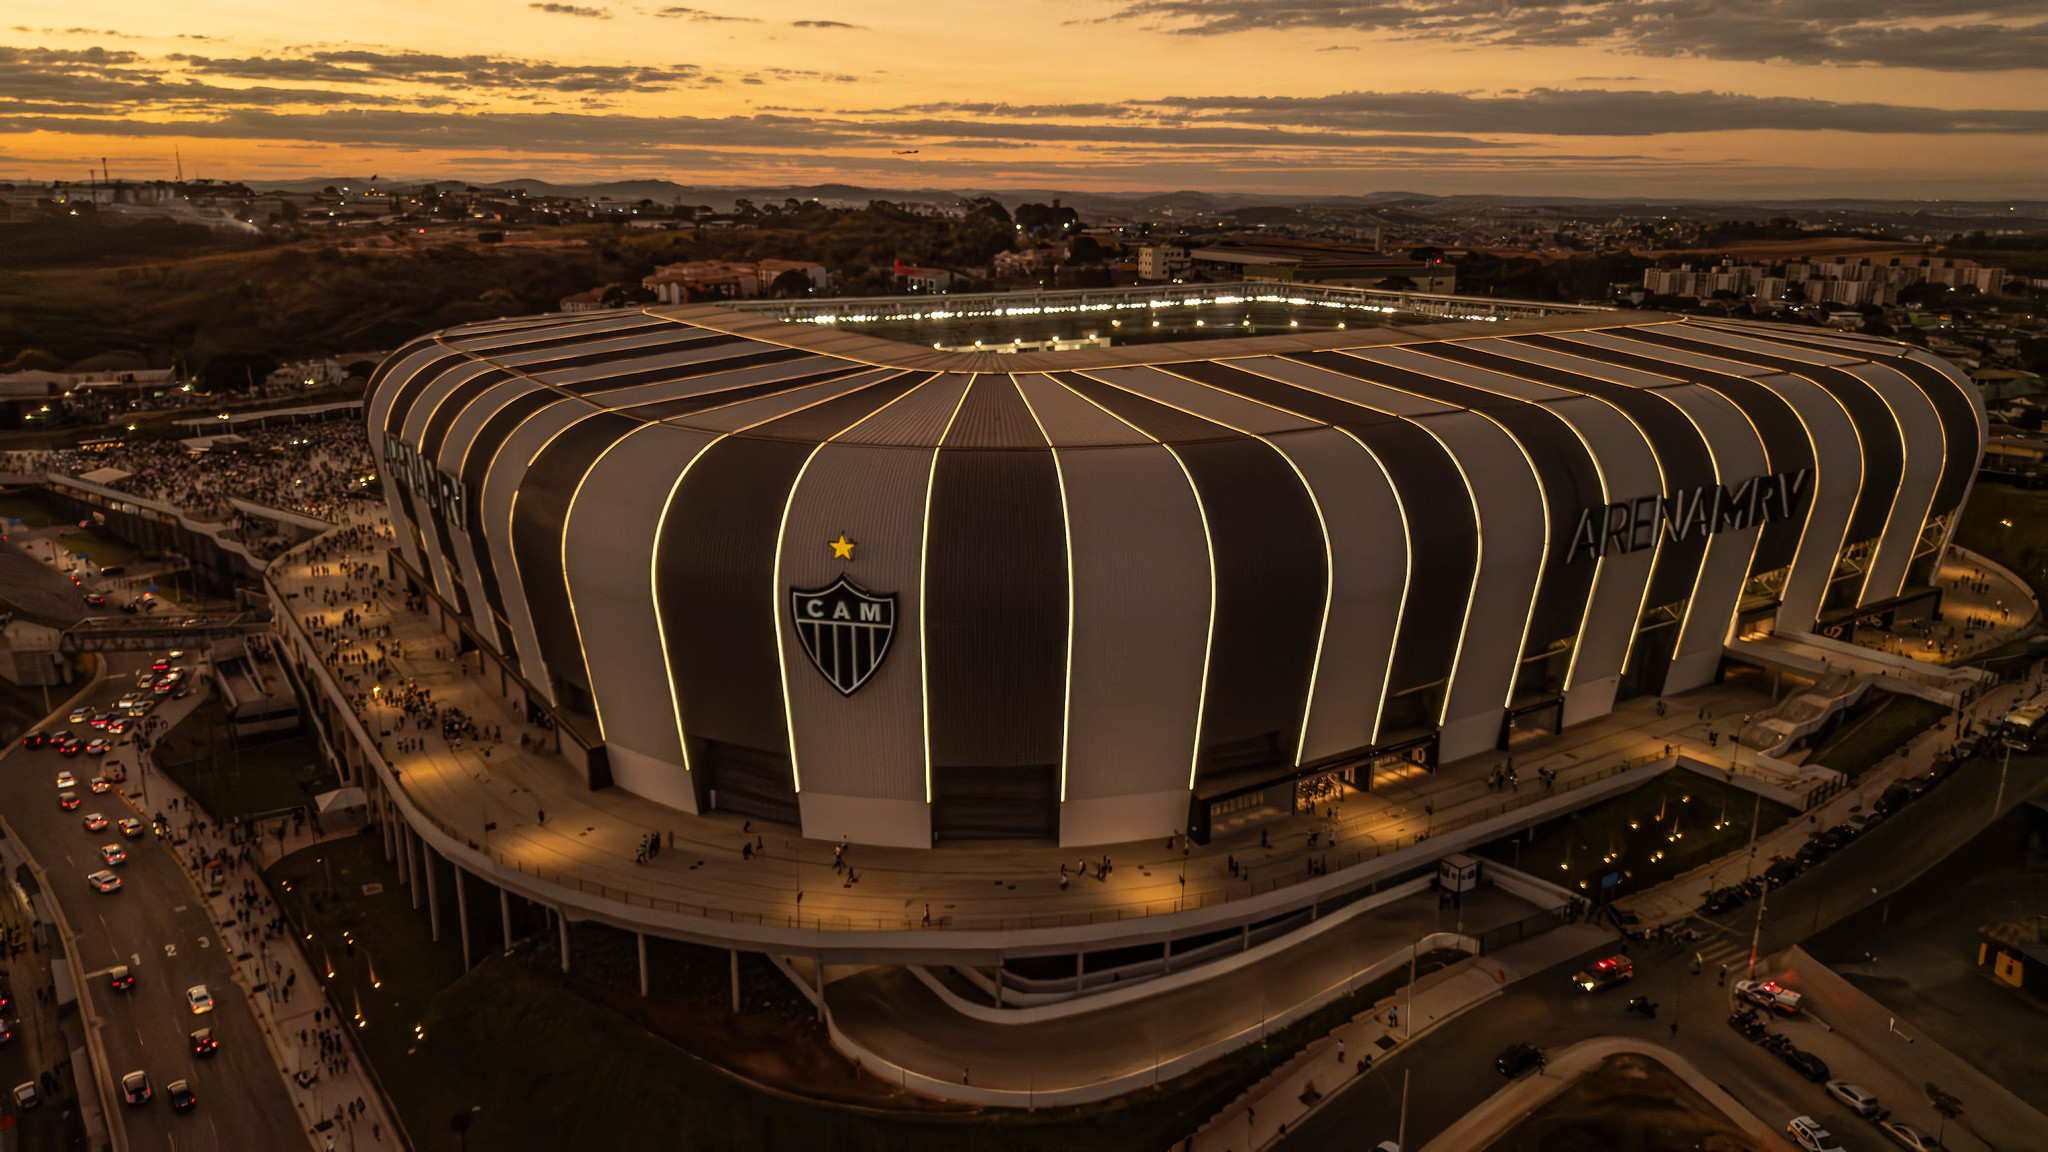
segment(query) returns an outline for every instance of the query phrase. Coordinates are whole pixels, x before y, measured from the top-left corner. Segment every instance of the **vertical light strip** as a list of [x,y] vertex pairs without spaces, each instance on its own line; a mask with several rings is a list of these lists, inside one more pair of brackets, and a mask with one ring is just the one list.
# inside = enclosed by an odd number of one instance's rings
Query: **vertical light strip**
[[1213,652],[1213,643],[1218,597],[1217,568],[1212,534],[1200,493],[1182,457],[1168,444],[1162,441],[1159,445],[1169,453],[1180,467],[1189,485],[1203,528],[1205,548],[1209,563],[1209,607],[1200,690],[1198,697],[1194,739],[1194,750],[1191,759],[1188,787],[1191,792],[1195,785],[1206,713],[1206,697]]
[[804,476],[811,463],[829,441],[829,437],[813,447],[789,485],[776,536],[771,594],[771,618],[776,639],[778,674],[781,690],[792,777],[793,792],[801,794],[801,780],[792,702],[788,684],[785,640],[783,636],[785,605],[783,571],[784,546],[788,520]]
[[1061,754],[1059,774],[1059,803],[1066,802],[1070,750],[1074,638],[1076,615],[1076,596],[1071,516],[1060,454],[1027,396],[1012,373],[1008,378],[1045,442],[1054,462],[1056,483],[1059,488],[1065,550],[1066,584],[1066,644],[1064,654],[1063,687],[1061,718]]
[[969,372],[967,381],[934,447],[927,481],[921,525],[917,601],[921,714],[921,727],[923,738],[923,770],[925,803],[932,804],[932,752],[930,728],[929,668],[928,653],[928,601],[926,595],[931,507],[935,486],[937,465],[946,440],[978,376]]

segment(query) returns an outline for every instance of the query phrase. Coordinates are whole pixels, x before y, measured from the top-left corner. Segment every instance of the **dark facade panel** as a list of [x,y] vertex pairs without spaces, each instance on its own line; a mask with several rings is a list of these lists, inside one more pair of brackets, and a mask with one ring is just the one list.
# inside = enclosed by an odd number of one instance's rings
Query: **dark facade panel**
[[[936,460],[929,508],[924,594],[931,759],[935,767],[1011,767],[1059,763],[1062,753],[1069,598],[1065,527],[1057,468],[1050,449],[1012,450],[955,447],[950,438]],[[1007,378],[983,378],[972,390],[1005,390],[1015,396]]]
[[[1544,571],[1530,622],[1525,652],[1541,652],[1554,642],[1576,637],[1592,590],[1595,565],[1567,563],[1573,529],[1582,509],[1604,505],[1605,497],[1592,456],[1571,426],[1545,408],[1471,386],[1347,355],[1354,366],[1341,369],[1349,374],[1479,412],[1503,426],[1525,452],[1541,481],[1550,526]],[[1333,363],[1317,359],[1318,366],[1335,367]]]
[[1846,540],[1853,544],[1881,536],[1904,475],[1904,441],[1892,409],[1871,385],[1845,370],[1672,335],[1660,330],[1618,328],[1605,330],[1612,335],[1707,356],[1766,367],[1812,381],[1833,395],[1849,411],[1864,452],[1864,482],[1852,514]]
[[[1647,373],[1695,383],[1722,394],[1744,412],[1758,430],[1767,451],[1771,474],[1813,469],[1814,449],[1802,422],[1789,403],[1768,388],[1747,377],[1731,373],[1721,373],[1590,344],[1574,343],[1568,345],[1573,355]],[[1783,568],[1792,562],[1805,526],[1804,514],[1793,518],[1773,521],[1765,526],[1751,569],[1751,575]],[[1562,351],[1563,347],[1543,345]]]
[[538,454],[522,478],[512,510],[511,549],[520,574],[542,660],[551,679],[557,703],[590,722],[589,731],[597,730],[582,642],[576,628],[562,555],[568,508],[588,469],[607,448],[640,426],[640,422],[619,413],[601,413],[577,422],[552,439]]
[[[1455,343],[1430,345],[1431,354],[1512,375],[1517,375],[1606,400],[1629,416],[1647,435],[1663,471],[1669,493],[1719,483],[1712,457],[1700,429],[1674,404],[1650,390],[1621,385]],[[1687,599],[1691,594],[1706,552],[1707,537],[1696,535],[1684,541],[1666,540],[1658,554],[1645,604],[1653,608]],[[1534,335],[1516,340],[1561,353],[1576,354],[1577,347]],[[1619,494],[1622,499],[1667,493]]]

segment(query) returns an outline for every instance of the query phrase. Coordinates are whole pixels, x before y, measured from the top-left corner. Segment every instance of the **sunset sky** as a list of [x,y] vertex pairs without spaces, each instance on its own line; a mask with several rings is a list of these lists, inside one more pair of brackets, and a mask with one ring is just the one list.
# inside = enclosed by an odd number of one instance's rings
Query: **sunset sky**
[[955,0],[699,0],[706,8],[580,0],[351,0],[347,4],[11,0],[0,36],[0,178],[81,179],[105,157],[115,176],[168,179],[181,152],[186,174],[254,180],[366,175],[576,181],[655,176],[697,186],[837,182],[900,188],[1196,189],[1331,195],[1393,190],[1647,197],[1731,196],[2042,197],[2048,175],[2048,5],[2041,0]]

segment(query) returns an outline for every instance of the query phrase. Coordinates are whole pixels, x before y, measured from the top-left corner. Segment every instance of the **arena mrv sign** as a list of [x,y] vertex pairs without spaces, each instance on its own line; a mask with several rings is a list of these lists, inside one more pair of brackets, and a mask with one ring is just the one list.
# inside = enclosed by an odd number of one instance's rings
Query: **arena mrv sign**
[[1705,485],[1666,496],[1646,496],[1623,502],[1586,508],[1581,513],[1566,559],[1568,563],[1586,554],[1597,558],[1613,552],[1626,553],[1655,546],[1664,536],[1680,542],[1697,535],[1705,537],[1730,529],[1739,530],[1793,517],[1808,488],[1809,471],[1801,470],[1751,478],[1733,489],[1718,485]]

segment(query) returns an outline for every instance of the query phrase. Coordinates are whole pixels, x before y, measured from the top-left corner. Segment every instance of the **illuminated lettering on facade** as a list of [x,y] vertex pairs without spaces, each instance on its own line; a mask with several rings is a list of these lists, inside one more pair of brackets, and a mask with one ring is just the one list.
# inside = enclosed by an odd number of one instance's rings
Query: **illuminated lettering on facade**
[[441,472],[428,459],[397,437],[390,437],[385,440],[384,467],[386,478],[397,482],[454,527],[464,531],[468,531],[466,486],[457,478]]
[[1794,517],[1808,488],[1809,470],[1801,470],[1751,478],[1733,489],[1719,485],[1705,485],[1667,496],[1651,496],[1583,509],[1566,558],[1569,563],[1584,555],[1596,557],[1655,547],[1662,537],[1682,542],[1696,535],[1706,537],[1728,529],[1740,530]]

